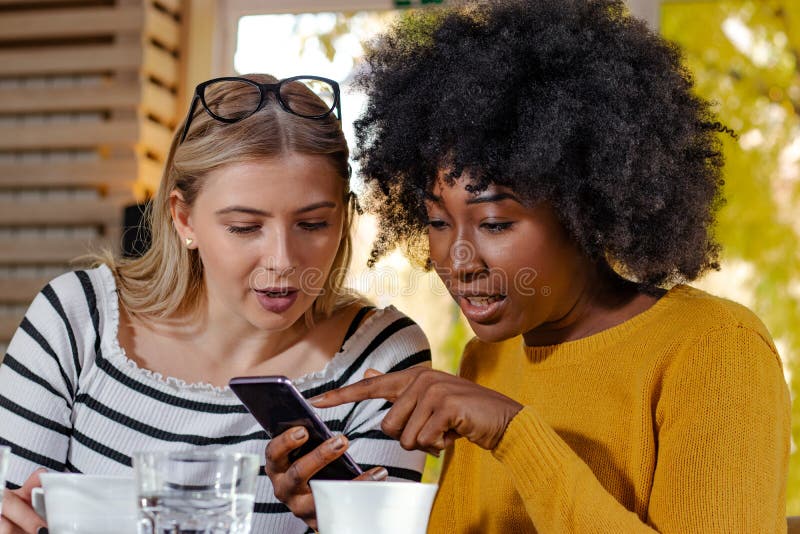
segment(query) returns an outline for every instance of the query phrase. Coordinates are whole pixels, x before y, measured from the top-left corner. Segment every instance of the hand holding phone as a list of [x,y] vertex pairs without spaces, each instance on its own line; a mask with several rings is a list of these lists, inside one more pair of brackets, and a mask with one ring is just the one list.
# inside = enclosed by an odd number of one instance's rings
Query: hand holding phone
[[[248,410],[265,430],[270,438],[280,435],[290,428],[300,426],[305,428],[309,437],[303,445],[293,450],[289,455],[289,460],[293,462],[311,452],[325,441],[333,437],[332,433],[288,378],[281,376],[266,376],[264,377],[237,377],[230,380],[229,384],[233,392],[237,395]],[[351,480],[364,473],[348,453],[344,453],[315,473],[311,479]]]

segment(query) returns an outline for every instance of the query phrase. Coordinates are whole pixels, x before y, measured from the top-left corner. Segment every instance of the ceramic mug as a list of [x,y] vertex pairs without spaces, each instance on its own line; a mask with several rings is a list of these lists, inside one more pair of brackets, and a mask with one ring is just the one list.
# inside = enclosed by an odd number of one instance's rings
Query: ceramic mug
[[49,534],[107,534],[112,532],[120,534],[137,534],[137,512],[135,483],[133,477],[129,477],[64,473],[44,473],[39,476],[43,487],[34,489],[32,496],[33,505],[38,514],[47,520]]
[[392,481],[381,482],[365,481],[345,481],[311,480],[310,485],[314,498],[317,516],[319,534],[373,534],[377,532],[384,534],[425,534],[433,502],[438,486],[434,484]]

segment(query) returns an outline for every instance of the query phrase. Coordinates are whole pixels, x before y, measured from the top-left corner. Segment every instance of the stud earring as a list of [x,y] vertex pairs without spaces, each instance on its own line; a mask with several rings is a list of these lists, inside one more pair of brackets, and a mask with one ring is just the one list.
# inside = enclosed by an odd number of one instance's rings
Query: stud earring
[[186,237],[185,239],[185,243],[187,247],[190,247],[193,243],[193,239],[189,237]]

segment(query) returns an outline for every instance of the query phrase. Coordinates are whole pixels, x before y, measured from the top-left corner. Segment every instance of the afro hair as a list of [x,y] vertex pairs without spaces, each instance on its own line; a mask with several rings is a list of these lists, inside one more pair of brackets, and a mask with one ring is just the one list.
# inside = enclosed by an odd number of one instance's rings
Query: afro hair
[[565,227],[588,257],[612,266],[618,273],[651,289],[694,279],[710,268],[716,268],[719,249],[712,231],[721,196],[723,158],[717,133],[721,128],[707,102],[693,94],[693,77],[682,64],[680,50],[628,14],[622,0],[490,0],[409,12],[386,33],[370,44],[365,72],[357,81],[369,97],[367,108],[356,124],[358,160],[366,187],[364,206],[379,217],[380,227],[371,262],[400,245],[409,257],[425,265],[427,258],[425,197],[443,171],[450,184],[463,175],[469,177],[470,190],[480,191],[493,184],[509,187],[529,203],[551,202]]

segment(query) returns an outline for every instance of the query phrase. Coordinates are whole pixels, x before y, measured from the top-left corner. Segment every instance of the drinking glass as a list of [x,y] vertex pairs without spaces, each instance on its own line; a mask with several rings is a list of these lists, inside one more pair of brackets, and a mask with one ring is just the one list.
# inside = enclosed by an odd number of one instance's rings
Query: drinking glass
[[255,454],[195,451],[174,452],[142,452],[134,454],[133,462],[139,507],[139,534],[249,534],[251,525],[256,480],[260,462]]
[[0,446],[0,514],[2,513],[2,509],[3,489],[5,488],[6,476],[8,466],[11,453],[11,448],[7,446]]

